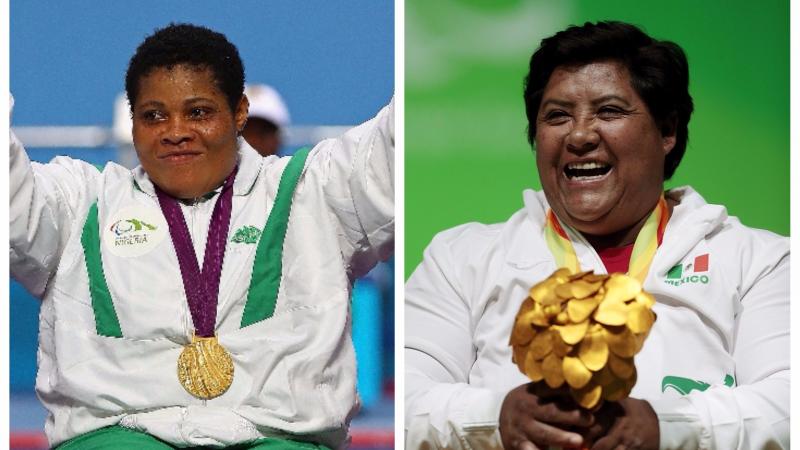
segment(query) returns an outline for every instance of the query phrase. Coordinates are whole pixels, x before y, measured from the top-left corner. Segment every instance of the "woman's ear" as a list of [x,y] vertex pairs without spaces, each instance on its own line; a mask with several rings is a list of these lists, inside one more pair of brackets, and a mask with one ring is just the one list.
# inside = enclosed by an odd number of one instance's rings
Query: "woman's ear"
[[247,120],[249,109],[249,101],[246,95],[243,94],[237,105],[236,109],[234,113],[236,129],[240,133],[243,129]]
[[674,112],[662,125],[661,129],[662,137],[662,147],[665,155],[669,154],[674,147],[676,143],[677,125],[677,116]]

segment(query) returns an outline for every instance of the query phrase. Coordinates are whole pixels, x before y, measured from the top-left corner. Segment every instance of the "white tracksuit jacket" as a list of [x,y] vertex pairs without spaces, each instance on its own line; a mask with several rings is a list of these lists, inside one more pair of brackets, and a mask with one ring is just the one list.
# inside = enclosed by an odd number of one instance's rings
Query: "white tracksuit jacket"
[[[184,345],[190,342],[193,327],[174,250],[150,180],[140,167],[132,171],[111,163],[101,170],[83,162],[60,157],[47,164],[30,163],[20,142],[12,135],[10,162],[10,261],[12,275],[42,301],[36,391],[50,413],[45,427],[51,446],[103,426],[118,424],[137,429],[179,446],[228,445],[267,436],[287,436],[337,447],[345,443],[349,421],[357,408],[355,357],[350,337],[349,305],[352,281],[393,252],[394,212],[393,206],[394,102],[371,120],[336,139],[323,141],[311,151],[294,194],[282,258],[283,269],[275,313],[268,319],[240,328],[256,247],[252,237],[263,229],[275,200],[279,180],[289,158],[261,157],[240,139],[239,171],[235,180],[230,228],[220,286],[216,330],[221,344],[233,355],[234,383],[224,395],[204,402],[189,395],[177,381],[177,359]],[[96,332],[81,236],[90,206],[97,201],[103,267],[123,337],[105,337]],[[202,258],[211,214],[218,195],[210,200],[182,207],[198,258]],[[132,230],[130,219],[156,227]]]
[[[668,192],[680,202],[674,210],[643,287],[658,299],[654,309],[658,317],[641,352],[635,358],[639,378],[630,396],[649,400],[659,418],[662,449],[746,449],[789,448],[790,357],[789,352],[789,240],[766,231],[745,227],[722,206],[708,204],[689,187]],[[542,192],[525,191],[525,207],[504,223],[493,225],[467,224],[442,232],[433,239],[421,263],[406,284],[405,324],[406,328],[406,448],[458,448],[485,449],[502,448],[497,427],[501,403],[508,391],[528,380],[513,363],[508,341],[514,318],[531,285],[550,275],[557,268],[542,234],[548,205]],[[606,273],[601,260],[586,240],[570,232],[582,270]]]

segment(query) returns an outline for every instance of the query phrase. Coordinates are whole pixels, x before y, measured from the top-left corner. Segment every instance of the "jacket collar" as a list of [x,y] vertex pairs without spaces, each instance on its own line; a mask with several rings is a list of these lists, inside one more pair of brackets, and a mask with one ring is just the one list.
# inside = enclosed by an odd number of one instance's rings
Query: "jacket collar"
[[[665,231],[662,244],[653,261],[653,273],[665,272],[685,256],[702,240],[719,229],[728,217],[726,208],[720,205],[708,204],[698,193],[688,186],[684,186],[666,191],[666,196],[675,199],[677,203],[673,210]],[[549,250],[544,242],[542,235],[549,205],[543,191],[527,190],[523,192],[525,222],[524,231],[514,235],[507,258],[509,263],[518,267],[532,266],[545,259],[550,261]],[[580,261],[600,260],[594,249],[578,236],[573,236],[574,232],[569,230],[576,253]],[[535,240],[543,248],[532,247],[531,239]],[[547,257],[543,258],[539,252],[546,252]]]
[[[235,196],[241,196],[248,195],[252,190],[256,182],[265,158],[261,157],[252,147],[248,145],[244,139],[239,138],[238,143],[239,148],[237,158],[238,167],[238,172],[234,181],[233,192]],[[153,183],[140,164],[132,170],[134,187],[140,191],[152,197],[156,197]]]

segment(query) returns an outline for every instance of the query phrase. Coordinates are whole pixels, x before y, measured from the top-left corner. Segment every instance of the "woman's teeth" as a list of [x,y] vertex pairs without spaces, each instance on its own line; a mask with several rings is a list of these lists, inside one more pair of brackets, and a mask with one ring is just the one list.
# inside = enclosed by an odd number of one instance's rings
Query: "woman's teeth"
[[596,162],[584,162],[580,163],[572,163],[567,165],[564,170],[567,177],[574,180],[585,181],[601,178],[608,173],[611,168],[608,164]]

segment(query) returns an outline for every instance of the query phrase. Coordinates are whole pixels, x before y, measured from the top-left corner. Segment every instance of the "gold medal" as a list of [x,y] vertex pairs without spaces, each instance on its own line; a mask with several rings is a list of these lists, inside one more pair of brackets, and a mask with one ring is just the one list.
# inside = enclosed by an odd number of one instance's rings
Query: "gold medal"
[[208,337],[201,337],[193,336],[192,343],[185,346],[178,360],[177,372],[179,381],[186,391],[198,398],[207,400],[220,396],[232,385],[234,370],[232,359],[230,355],[219,343],[216,336]]
[[516,317],[510,341],[513,352],[513,360],[521,371],[536,383],[542,382],[550,388],[567,392],[585,409],[597,408],[603,400],[619,400],[627,396],[635,384],[636,374],[633,357],[640,349],[656,318],[651,309],[655,302],[653,296],[643,291],[640,281],[622,274],[595,275],[590,271],[569,275],[567,270],[561,269],[530,289],[530,297],[524,300]]

